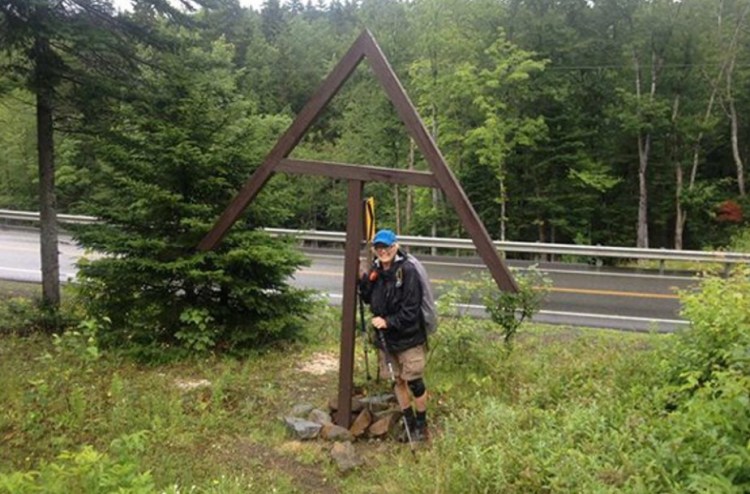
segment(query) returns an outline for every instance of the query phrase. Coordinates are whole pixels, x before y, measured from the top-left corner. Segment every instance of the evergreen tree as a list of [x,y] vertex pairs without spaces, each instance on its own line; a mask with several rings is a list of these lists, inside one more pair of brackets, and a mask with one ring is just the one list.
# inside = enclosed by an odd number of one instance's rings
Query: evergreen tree
[[288,198],[281,194],[268,194],[213,252],[196,253],[195,247],[241,184],[251,175],[253,163],[257,164],[287,120],[258,115],[251,100],[238,96],[236,73],[232,70],[233,47],[219,40],[206,49],[190,34],[181,33],[177,48],[170,53],[145,53],[154,69],[143,74],[150,91],[119,105],[120,119],[111,130],[112,139],[93,145],[97,160],[97,193],[90,211],[105,222],[83,228],[76,234],[82,245],[107,255],[80,265],[80,277],[89,313],[110,321],[100,336],[105,344],[129,347],[149,358],[156,358],[171,347],[196,351],[218,350],[237,351],[291,336],[299,327],[299,318],[307,309],[306,293],[291,288],[286,281],[303,262],[301,255],[282,242],[252,229],[254,225],[267,225]]
[[[138,65],[130,50],[133,39],[148,39],[148,30],[114,14],[111,3],[107,0],[0,0],[0,46],[10,57],[6,66],[15,80],[35,95],[40,222],[41,232],[42,300],[46,306],[56,309],[60,300],[58,246],[57,203],[55,180],[55,148],[54,129],[69,102],[67,98],[69,86],[95,88],[87,92],[91,95],[107,91],[107,83],[121,76]],[[172,12],[178,12],[166,5],[156,2]]]

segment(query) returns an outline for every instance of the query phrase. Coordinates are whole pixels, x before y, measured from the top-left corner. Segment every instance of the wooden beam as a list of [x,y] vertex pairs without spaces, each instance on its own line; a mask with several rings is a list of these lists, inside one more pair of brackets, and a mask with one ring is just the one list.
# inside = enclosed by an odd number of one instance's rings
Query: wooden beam
[[356,320],[356,308],[357,284],[361,246],[363,236],[362,203],[363,181],[351,180],[348,185],[347,216],[347,233],[345,249],[342,312],[342,329],[340,345],[340,362],[339,377],[338,410],[336,416],[336,424],[343,427],[349,428],[351,421],[351,403],[353,391],[353,374]]
[[198,246],[201,251],[209,250],[215,247],[272,175],[275,167],[282,158],[288,156],[329,102],[347,80],[364,56],[363,47],[369,35],[367,31],[361,34],[304,107],[286,131],[279,139],[260,166],[254,173],[224,211],[211,230],[201,241]]
[[404,170],[369,166],[317,161],[301,160],[286,158],[281,160],[273,171],[280,172],[324,176],[339,179],[379,182],[438,188],[439,184],[433,174],[429,172]]
[[370,33],[366,31],[368,35],[365,39],[364,46],[365,55],[376,77],[386,92],[407,129],[425,158],[447,198],[455,209],[465,228],[476,245],[477,251],[487,266],[499,287],[505,291],[518,292],[518,287],[507,267],[499,256],[488,233],[443,157],[433,139],[425,127],[409,98],[382,51]]

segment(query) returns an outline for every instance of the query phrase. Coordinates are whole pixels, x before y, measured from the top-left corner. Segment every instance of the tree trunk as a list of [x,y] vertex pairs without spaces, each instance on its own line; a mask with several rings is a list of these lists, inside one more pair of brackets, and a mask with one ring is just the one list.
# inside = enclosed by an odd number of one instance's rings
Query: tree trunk
[[671,119],[672,134],[671,135],[671,158],[675,168],[675,221],[674,244],[674,249],[679,250],[683,249],[682,240],[681,220],[683,213],[680,198],[682,193],[683,183],[683,171],[680,156],[679,133],[677,127],[677,121],[679,113],[681,95],[678,93],[675,97],[673,103]]
[[[439,202],[439,192],[437,188],[432,188],[432,198],[433,218],[431,226],[431,237],[437,237],[437,223],[436,219]],[[436,106],[432,103],[431,107],[432,119],[432,136],[437,146],[438,140],[437,111]],[[436,256],[437,254],[437,247],[431,247],[431,255]]]
[[746,196],[744,177],[744,166],[739,147],[738,132],[738,117],[735,106],[734,100],[730,98],[729,106],[731,125],[731,138],[732,148],[736,169],[739,195],[742,197]]
[[675,202],[676,206],[675,219],[674,246],[674,250],[683,250],[683,230],[685,222],[683,218],[684,214],[681,203],[681,196],[683,188],[683,171],[681,163],[677,162],[675,169],[675,177],[676,183]]
[[[650,131],[643,134],[639,129],[638,136],[639,172],[639,191],[637,237],[637,247],[644,248],[649,248],[648,213],[648,186],[647,173],[650,155],[652,136]],[[648,99],[649,104],[653,104],[656,94],[658,76],[665,60],[657,52],[652,46],[651,55],[651,78]],[[639,106],[642,100],[640,66],[637,54],[633,53],[636,78],[636,93]]]
[[639,156],[639,173],[638,171],[639,185],[638,218],[637,229],[637,247],[642,248],[648,248],[649,244],[648,239],[648,204],[647,171],[650,148],[651,135],[646,133],[645,137],[639,134],[638,138]]
[[[405,210],[405,217],[406,231],[412,234],[411,229],[413,210],[413,190],[412,186],[407,186],[407,190]],[[414,171],[415,151],[416,145],[411,138],[409,142],[408,171]]]
[[46,53],[50,50],[48,39],[40,37],[35,41],[36,61],[35,79],[37,100],[36,109],[38,162],[39,174],[40,220],[41,232],[40,236],[43,301],[44,305],[53,308],[59,307],[60,297],[59,262],[58,255],[58,235],[55,184],[54,146],[53,135],[53,90],[50,86],[51,82],[44,62]]
[[506,198],[506,193],[504,175],[501,169],[499,178],[500,192],[501,217],[500,218],[500,240],[505,242],[506,238],[506,217],[507,213]]
[[399,236],[402,234],[401,227],[401,214],[400,199],[399,188],[398,184],[394,184],[393,187],[394,198],[395,210],[395,221],[396,232]]
[[[637,134],[637,140],[639,163],[638,171],[639,187],[638,213],[637,224],[637,234],[636,247],[648,248],[648,207],[647,172],[650,147],[650,134],[644,135],[640,128]],[[639,59],[637,54],[634,49],[633,57],[635,72],[635,86],[638,105],[638,115],[640,120],[641,115],[641,111],[640,107],[642,99],[641,82],[641,75]]]
[[728,114],[730,121],[730,130],[733,159],[735,163],[737,179],[738,189],[740,197],[745,197],[744,168],[743,160],[740,153],[738,135],[738,117],[735,102],[733,95],[733,81],[732,77],[736,59],[736,50],[733,50],[727,70],[726,81],[726,86],[728,105]]

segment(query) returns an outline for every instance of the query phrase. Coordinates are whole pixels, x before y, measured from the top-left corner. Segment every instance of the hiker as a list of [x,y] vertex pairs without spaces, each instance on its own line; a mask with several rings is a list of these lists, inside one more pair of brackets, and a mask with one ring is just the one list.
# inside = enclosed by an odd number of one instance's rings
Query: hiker
[[423,377],[426,360],[426,346],[427,338],[421,310],[422,290],[418,272],[412,263],[406,262],[407,254],[400,249],[394,231],[383,229],[376,233],[372,242],[376,258],[369,272],[363,272],[360,282],[360,292],[364,301],[370,305],[373,316],[371,323],[376,331],[381,331],[384,338],[374,338],[379,349],[381,378],[386,379],[390,377],[386,359],[390,359],[395,376],[394,392],[404,415],[412,441],[423,441],[427,439],[427,420],[426,415],[427,395]]

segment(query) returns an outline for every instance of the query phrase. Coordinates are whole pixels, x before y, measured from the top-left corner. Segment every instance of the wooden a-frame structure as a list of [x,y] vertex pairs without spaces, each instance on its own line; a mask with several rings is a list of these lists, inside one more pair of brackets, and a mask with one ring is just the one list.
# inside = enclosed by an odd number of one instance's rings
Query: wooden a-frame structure
[[[498,286],[501,290],[517,292],[517,286],[511,274],[497,253],[487,232],[447,164],[372,34],[366,29],[356,40],[269,153],[198,246],[200,250],[211,250],[216,246],[273,174],[279,172],[319,175],[348,180],[348,208],[344,271],[338,403],[336,423],[345,427],[350,425],[356,319],[356,297],[359,257],[363,237],[362,210],[362,194],[365,181],[373,181],[440,188],[454,208]],[[431,172],[425,172],[336,163],[290,159],[288,157],[318,116],[347,80],[363,58],[367,59],[374,73],[428,164]]]

